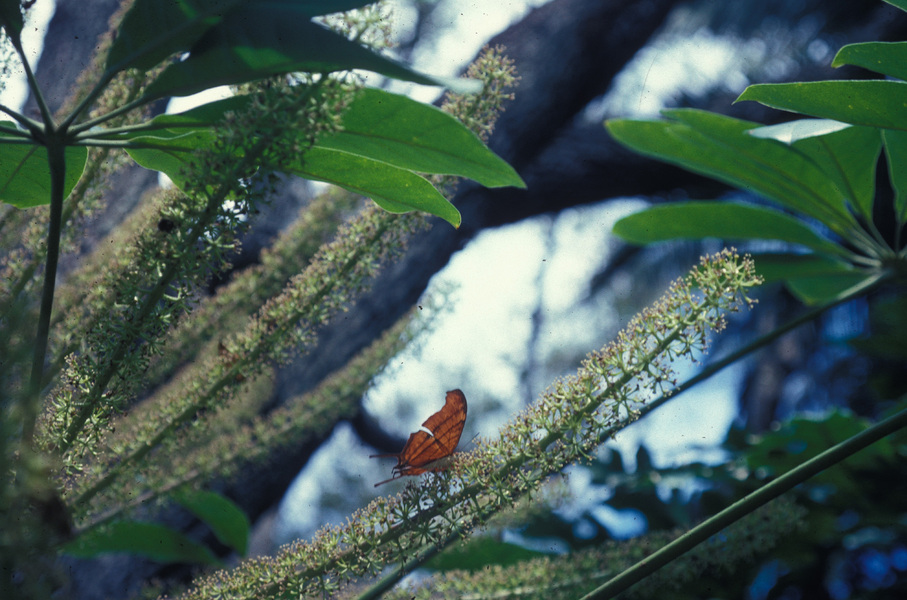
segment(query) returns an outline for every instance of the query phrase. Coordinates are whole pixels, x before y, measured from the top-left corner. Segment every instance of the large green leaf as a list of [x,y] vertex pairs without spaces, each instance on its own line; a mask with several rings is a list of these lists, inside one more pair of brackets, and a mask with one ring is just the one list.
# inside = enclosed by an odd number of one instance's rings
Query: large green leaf
[[765,196],[792,210],[818,219],[843,236],[857,223],[847,207],[847,200],[814,161],[789,146],[770,139],[760,139],[748,134],[758,124],[698,110],[681,109],[664,111],[667,121],[612,120],[607,123],[608,130],[614,138],[636,151],[725,182],[733,186]]
[[851,275],[855,272],[854,268],[848,263],[824,255],[783,252],[781,253],[759,253],[754,255],[754,259],[757,273],[764,278],[766,283],[811,277],[826,276]]
[[236,84],[294,71],[325,72],[355,69],[369,70],[390,77],[427,85],[453,85],[464,91],[476,91],[481,87],[478,82],[466,80],[445,80],[418,73],[400,63],[382,56],[318,24],[309,21],[305,10],[294,3],[267,3],[263,5],[242,6],[232,11],[220,22],[205,33],[191,49],[187,59],[169,66],[146,90],[143,99],[147,101],[161,97],[187,95],[220,85]]
[[501,541],[489,536],[475,536],[466,543],[453,546],[433,558],[424,564],[424,568],[434,571],[446,571],[457,570],[478,571],[489,568],[493,565],[505,566],[545,556],[543,553],[525,548],[521,546]]
[[190,493],[182,493],[175,496],[176,501],[191,512],[210,527],[216,536],[222,543],[236,551],[240,555],[244,557],[247,551],[250,528],[249,519],[237,505],[227,498],[219,494],[208,491],[199,491]]
[[907,11],[907,0],[884,0],[885,2],[901,9],[902,10]]
[[206,31],[219,22],[235,7],[242,5],[251,10],[266,11],[273,5],[290,5],[305,18],[358,8],[376,0],[169,0],[165,2],[158,0],[136,0],[125,16],[112,45],[107,60],[107,72],[116,72],[126,68],[149,69],[171,55],[189,50]]
[[129,141],[133,145],[125,150],[141,167],[162,172],[170,178],[177,187],[184,189],[185,180],[194,159],[193,150],[208,144],[214,139],[214,133],[207,129],[196,129],[174,135],[165,135],[172,132],[156,132],[160,135],[138,136]]
[[880,131],[875,128],[853,126],[820,136],[808,137],[793,143],[793,147],[814,161],[838,188],[843,196],[849,199],[854,209],[867,221],[871,221],[875,196],[876,168],[882,145]]
[[847,295],[851,289],[864,284],[871,279],[875,279],[875,275],[868,275],[860,273],[807,277],[796,279],[788,279],[786,283],[789,290],[798,298],[807,305],[820,305],[832,302]]
[[907,131],[885,130],[882,133],[888,166],[889,176],[892,186],[895,191],[895,211],[899,224],[907,223]]
[[99,139],[129,142],[130,146],[126,150],[138,164],[146,168],[163,172],[179,187],[183,186],[184,175],[193,160],[192,152],[197,149],[209,145],[215,138],[214,127],[222,120],[226,112],[243,109],[249,102],[249,96],[235,96],[204,104],[182,113],[159,115],[140,128],[130,132],[119,132],[108,136],[99,131],[88,133]]
[[244,0],[170,0],[163,2],[156,0],[135,0],[119,27],[107,57],[106,68],[108,75],[129,68],[148,70],[169,56],[186,50],[213,25],[221,20],[226,12]]
[[772,239],[799,244],[823,253],[835,255],[846,255],[845,251],[832,242],[820,236],[802,222],[774,209],[729,202],[705,201],[673,202],[652,207],[619,220],[612,231],[626,240],[638,244],[646,244],[676,239],[699,239],[712,237],[728,240]]
[[24,24],[24,20],[20,0],[0,0],[0,25],[8,36],[12,39],[19,40]]
[[758,127],[747,132],[751,135],[765,139],[773,139],[788,144],[812,137],[833,133],[854,126],[850,124],[828,119],[815,119],[809,118],[784,122],[774,125]]
[[860,80],[856,81],[828,81],[751,85],[738,97],[737,101],[752,100],[774,108],[871,127],[907,130],[907,115],[904,110],[907,105],[907,82],[883,80]]
[[784,254],[759,254],[754,257],[757,272],[765,278],[766,282],[782,280],[790,292],[803,302],[810,305],[820,305],[836,300],[856,286],[865,284],[868,280],[877,279],[877,273],[856,269],[847,263],[823,256],[811,255]]
[[862,67],[872,71],[903,80],[907,80],[907,42],[867,42],[846,45],[839,50],[832,62],[832,67],[839,67],[845,65],[853,65]]
[[317,146],[363,156],[417,172],[457,175],[473,179],[487,187],[526,186],[511,166],[487,148],[481,140],[458,120],[436,108],[402,96],[375,89],[365,89],[360,92],[343,115],[342,130],[318,140]]
[[181,533],[159,524],[130,521],[119,521],[102,528],[92,530],[80,536],[63,547],[63,552],[81,558],[89,558],[106,553],[127,553],[145,556],[159,562],[168,563],[177,562],[221,566],[220,562],[209,549],[190,539]]
[[316,147],[309,150],[297,164],[288,166],[288,171],[309,179],[330,183],[370,198],[387,211],[395,213],[402,213],[419,210],[438,216],[459,228],[461,218],[458,210],[424,178],[408,170],[360,156],[339,151]]
[[[32,144],[10,143],[0,143],[0,201],[21,208],[25,208],[48,204],[50,200],[51,187],[50,172],[47,153],[44,147]],[[87,159],[87,148],[79,146],[70,146],[65,151],[66,170],[64,188],[64,197],[70,193],[82,175]]]

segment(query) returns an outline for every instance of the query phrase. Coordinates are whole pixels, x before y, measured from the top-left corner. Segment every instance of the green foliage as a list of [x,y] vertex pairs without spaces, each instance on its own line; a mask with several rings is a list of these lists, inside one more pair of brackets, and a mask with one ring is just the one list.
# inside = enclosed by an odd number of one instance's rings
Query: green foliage
[[[903,361],[903,292],[907,266],[903,233],[907,219],[906,121],[903,109],[907,100],[906,43],[863,43],[842,47],[832,64],[861,66],[893,79],[752,85],[737,98],[812,117],[769,127],[704,111],[681,109],[664,110],[661,121],[616,119],[605,124],[614,139],[638,152],[715,179],[764,199],[759,204],[728,200],[677,202],[650,208],[619,221],[613,231],[632,243],[645,244],[681,239],[767,240],[784,243],[785,249],[755,256],[757,271],[769,281],[783,281],[796,298],[818,307],[732,354],[710,373],[768,343],[792,328],[818,316],[837,303],[862,296],[886,283],[887,296],[871,302],[872,338],[851,341],[851,345],[884,360]],[[819,580],[831,590],[890,587],[891,583],[849,581],[843,566],[859,570],[860,556],[898,551],[894,540],[903,540],[903,506],[884,497],[878,486],[903,479],[897,457],[903,454],[903,433],[896,441],[873,433],[872,445],[840,466],[820,465],[834,450],[855,444],[881,425],[890,433],[904,427],[903,384],[874,379],[879,397],[902,409],[896,416],[873,426],[849,414],[833,413],[821,421],[797,418],[776,432],[754,440],[734,432],[727,443],[740,457],[716,470],[698,464],[656,474],[659,480],[678,475],[710,482],[711,490],[701,496],[710,513],[726,503],[724,496],[745,497],[732,508],[817,464],[823,468],[797,490],[799,502],[811,509],[805,533],[785,539],[773,557],[791,570],[780,579],[777,590],[789,585],[812,591]],[[647,516],[665,524],[675,517],[678,506],[652,497],[651,481],[644,481],[615,492],[616,503],[648,508]],[[883,150],[891,189],[877,189],[877,170]],[[731,581],[722,595],[737,597],[746,591]],[[905,2],[891,1],[901,9],[907,10]],[[716,595],[716,587],[707,585],[709,595]]]
[[395,497],[379,497],[340,526],[321,529],[312,540],[293,542],[274,557],[264,557],[244,562],[238,569],[200,580],[184,598],[263,598],[285,593],[298,596],[335,595],[347,583],[378,574],[388,563],[396,566],[365,593],[370,597],[382,593],[410,570],[489,519],[537,493],[548,476],[584,458],[604,440],[631,423],[647,405],[644,398],[664,389],[673,378],[675,357],[701,352],[711,331],[723,329],[726,313],[749,303],[748,290],[758,282],[750,262],[727,251],[704,259],[685,279],[678,281],[654,307],[635,318],[613,343],[590,355],[574,375],[558,381],[535,403],[505,426],[497,438],[477,440],[475,449],[461,454],[451,468],[411,484]]
[[[854,291],[878,284],[882,280],[902,277],[904,271],[901,229],[907,222],[905,170],[899,167],[907,156],[903,107],[907,97],[907,82],[892,80],[866,80],[752,85],[737,98],[815,117],[768,127],[716,114],[691,110],[666,110],[662,121],[611,120],[607,129],[620,142],[637,151],[727,183],[766,198],[775,206],[757,207],[726,201],[676,203],[632,215],[619,222],[614,231],[632,242],[644,244],[669,240],[715,237],[732,240],[778,240],[803,248],[756,258],[758,269],[769,279],[782,279],[796,296],[810,304],[829,304]],[[855,64],[898,79],[907,76],[903,66],[906,44],[863,43],[842,47],[832,65]],[[876,190],[876,168],[883,148],[893,190],[895,223],[875,223],[877,204],[887,202],[885,193]],[[828,231],[816,231],[815,222],[821,223]]]
[[98,529],[79,536],[76,540],[63,547],[62,551],[75,557],[88,558],[107,553],[127,553],[141,555],[163,563],[177,562],[210,565],[218,565],[222,564],[210,550],[179,532],[159,524],[131,521],[119,521],[112,523],[103,529]]
[[[0,145],[0,164],[4,165],[2,174],[4,178],[0,183],[0,201],[19,208],[27,208],[47,204],[50,197],[51,187],[47,175],[50,169],[46,152],[36,144],[17,144],[9,143]],[[82,176],[88,157],[88,149],[83,147],[69,147],[65,153],[66,169],[63,194],[68,195]],[[16,135],[20,133],[8,124],[0,124],[0,132]]]
[[250,523],[244,512],[234,503],[224,496],[210,491],[199,491],[192,493],[182,492],[175,497],[175,501],[191,512],[210,527],[220,542],[229,547],[241,556],[245,556],[248,548],[248,541],[250,529]]
[[[418,83],[440,83],[379,54],[368,45],[383,16],[362,0],[176,0],[135,0],[120,16],[73,102],[52,116],[18,43],[21,21],[18,4],[0,0],[0,21],[20,56],[41,113],[37,120],[0,106],[16,123],[0,127],[0,146],[11,149],[0,165],[0,189],[9,205],[33,207],[28,215],[4,205],[0,233],[9,247],[0,282],[0,386],[0,470],[11,475],[0,485],[0,597],[47,596],[65,584],[44,573],[61,552],[80,557],[123,551],[162,561],[221,566],[212,550],[153,520],[161,506],[182,505],[236,553],[247,552],[249,523],[236,505],[202,488],[268,459],[277,449],[323,438],[340,419],[351,418],[372,378],[424,326],[409,315],[311,391],[269,411],[274,365],[314,348],[317,330],[352,304],[425,223],[424,211],[459,226],[460,216],[444,194],[460,176],[488,186],[523,185],[517,173],[483,145],[516,78],[498,49],[488,50],[469,71],[485,85],[478,95],[450,95],[441,110],[378,90],[362,90],[340,71],[358,68]],[[329,597],[365,585],[363,596],[379,595],[442,549],[539,494],[548,476],[589,457],[603,441],[665,401],[676,383],[676,362],[702,353],[729,313],[752,304],[748,291],[760,282],[751,260],[727,250],[705,259],[619,335],[489,439],[456,457],[451,468],[409,484],[398,496],[378,498],[340,525],[281,549],[276,556],[244,560],[233,570],[210,570],[194,580],[183,598]],[[740,238],[769,237],[809,248],[797,277],[779,269],[804,297],[830,298],[826,284],[867,284],[888,255],[871,255],[875,236],[860,233],[872,213],[874,157],[901,157],[906,149],[900,132],[823,124],[787,132],[789,144],[747,133],[756,125],[697,111],[672,111],[668,124],[611,123],[611,127],[641,147],[661,135],[650,153],[761,193],[796,214],[823,221],[838,239],[811,232],[800,220],[772,209],[729,204],[705,218],[703,206],[689,205],[670,216],[684,227],[654,236],[629,221],[620,226],[643,241],[681,235],[720,235],[726,221],[748,218]],[[454,575],[448,591],[533,591],[545,596],[585,592],[641,559],[655,548],[647,541],[621,549],[597,550],[559,562],[514,554],[491,542],[481,544],[511,566],[477,570],[475,583]],[[177,188],[151,195],[128,221],[58,285],[56,267],[123,159],[116,152],[170,176]],[[311,202],[255,267],[238,274],[211,299],[199,293],[209,276],[227,266],[251,217],[267,203],[280,172],[331,183],[337,187]],[[696,549],[688,563],[724,567],[770,546],[797,517],[792,513],[759,538],[746,522]],[[236,85],[236,96],[175,115],[147,119],[148,102],[225,83]],[[684,536],[658,552],[662,561],[699,543]],[[741,515],[737,515],[695,530],[700,543]],[[677,562],[670,579],[694,578],[697,569]],[[373,198],[366,208],[337,188]],[[363,9],[340,18],[321,18],[346,9]],[[457,90],[477,90],[475,82],[460,82]],[[729,166],[729,149],[744,160]],[[39,168],[51,176],[38,183]],[[872,60],[871,47],[858,60]]]
[[[0,288],[0,501],[0,597],[44,597],[66,583],[50,567],[60,551],[83,558],[116,551],[137,554],[159,561],[221,565],[212,550],[161,524],[148,521],[162,505],[180,504],[209,527],[221,543],[243,555],[248,547],[249,521],[229,500],[200,489],[286,446],[325,436],[339,419],[352,417],[371,379],[415,333],[409,316],[310,393],[266,414],[258,414],[273,388],[273,364],[312,347],[316,329],[354,302],[384,265],[398,256],[412,233],[428,225],[419,211],[428,211],[458,226],[461,216],[443,194],[457,177],[473,175],[490,186],[523,185],[517,173],[482,143],[514,81],[512,67],[499,51],[487,51],[473,80],[454,84],[458,89],[483,90],[472,100],[449,95],[446,112],[378,90],[360,90],[352,75],[331,73],[356,67],[423,83],[440,83],[378,54],[368,45],[385,15],[361,1],[266,2],[188,0],[165,4],[136,0],[114,18],[114,30],[81,80],[75,99],[52,116],[17,39],[22,24],[19,2],[2,2],[0,20],[25,70],[41,116],[36,120],[0,105],[11,119],[0,125],[0,234],[4,250]],[[250,221],[274,192],[279,173],[300,175],[373,196],[393,214],[332,190],[312,202],[263,257],[263,266],[238,275],[182,329],[175,328],[200,301],[207,278],[226,267]],[[127,157],[170,176],[177,188],[151,193],[128,220],[59,283],[56,268],[60,256],[78,250],[82,221],[98,209],[113,173],[128,163]],[[240,85],[232,98],[147,120],[149,100],[226,81]],[[322,19],[329,12],[363,7],[358,13]]]
[[[146,123],[136,123],[124,129],[98,127],[113,116],[163,97],[198,92],[219,85],[244,83],[299,71],[318,73],[363,69],[428,85],[450,84],[461,90],[477,91],[477,81],[458,83],[423,76],[314,22],[310,18],[368,4],[360,1],[288,2],[201,0],[168,3],[162,11],[156,2],[137,0],[126,14],[107,56],[106,70],[81,104],[56,127],[45,118],[42,124],[5,109],[21,126],[6,123],[0,131],[0,144],[8,148],[0,173],[2,199],[20,207],[50,202],[49,184],[34,181],[47,173],[47,163],[33,157],[45,139],[57,139],[62,146],[80,145],[62,158],[67,166],[66,196],[80,175],[86,146],[125,147],[141,165],[164,171],[177,183],[184,181],[186,164],[198,159],[192,153],[214,142],[214,128],[221,126],[228,111],[242,110],[249,97],[214,103],[175,117],[163,116]],[[384,148],[382,143],[373,143],[370,151],[363,146],[335,141],[333,147],[353,156],[315,160],[326,172],[299,170],[301,175],[346,186],[360,193],[373,194],[382,205],[398,213],[416,209],[427,210],[458,226],[459,217],[451,205],[412,172],[474,172],[494,185],[523,185],[514,171],[484,148],[462,124],[444,115],[429,116],[424,127],[420,126],[433,109],[414,103],[387,97],[385,107],[394,118],[364,123],[361,114],[373,111],[383,92],[373,90],[365,94],[365,105],[353,113],[363,136],[386,135],[406,143],[446,149],[444,167],[413,159],[414,155],[393,151],[404,171],[392,171],[374,163],[375,149]],[[170,64],[150,79],[144,90],[124,106],[81,123],[76,122],[90,102],[103,92],[105,84],[128,68],[148,70],[176,52],[188,52],[188,58]],[[370,189],[358,175],[366,163],[382,182]],[[302,128],[297,144],[311,146],[313,132]],[[388,188],[399,184],[405,195],[395,202]],[[309,93],[319,95],[320,83],[311,83]]]

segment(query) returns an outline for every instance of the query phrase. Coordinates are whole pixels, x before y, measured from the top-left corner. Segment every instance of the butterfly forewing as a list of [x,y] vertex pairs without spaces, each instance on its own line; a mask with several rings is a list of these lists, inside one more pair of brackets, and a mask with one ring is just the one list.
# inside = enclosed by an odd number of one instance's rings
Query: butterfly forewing
[[398,461],[393,470],[394,478],[380,482],[376,486],[403,476],[416,475],[432,470],[441,470],[442,466],[433,467],[431,465],[448,457],[454,452],[464,429],[467,410],[465,395],[458,389],[447,392],[445,404],[441,410],[431,415],[423,424],[421,429],[410,435],[402,451],[396,455]]
[[434,434],[434,438],[442,451],[448,454],[453,453],[458,443],[465,425],[467,406],[465,396],[460,390],[447,391],[445,404],[440,411],[432,415],[424,422],[423,426]]

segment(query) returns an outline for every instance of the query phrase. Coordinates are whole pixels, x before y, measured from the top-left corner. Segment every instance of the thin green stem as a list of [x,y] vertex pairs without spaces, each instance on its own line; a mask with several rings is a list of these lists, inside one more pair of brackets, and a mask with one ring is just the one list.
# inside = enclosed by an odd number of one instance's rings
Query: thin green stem
[[[798,327],[817,318],[833,307],[856,298],[866,293],[878,285],[888,277],[884,274],[878,274],[841,293],[837,298],[819,307],[807,311],[802,314],[717,361],[711,363],[695,375],[672,389],[670,394],[665,394],[641,407],[637,412],[637,416],[641,418],[683,392],[711,377],[723,369],[758,349],[765,346]],[[616,427],[602,432],[600,438],[603,442],[611,437],[616,431]]]
[[106,113],[91,121],[91,124],[84,122],[74,126],[73,124],[80,114],[85,110],[102,94],[116,73],[108,70],[102,76],[92,89],[79,103],[76,107],[64,120],[60,125],[74,134],[79,133],[89,128],[95,124],[108,120],[114,113],[121,114],[127,110],[134,108],[135,101],[124,106],[110,113]]
[[598,598],[611,598],[623,591],[738,520],[750,514],[758,508],[826,469],[835,465],[870,445],[907,426],[907,408],[895,415],[832,447],[740,500],[622,573],[583,597],[583,600]]
[[32,440],[42,387],[44,364],[47,350],[51,315],[53,303],[62,229],[62,219],[65,183],[65,143],[56,137],[48,141],[47,150],[51,181],[51,196],[47,243],[47,254],[40,312],[37,326],[27,404],[32,407],[32,413],[24,424],[24,436],[26,440]]
[[[21,38],[13,35],[10,39],[19,57],[26,75],[27,82],[29,89],[33,95],[40,111],[41,117],[46,129],[50,130],[54,128],[54,123],[52,114],[44,98],[26,55],[21,45]],[[36,122],[23,116],[22,119],[16,119],[22,124],[32,130]],[[60,131],[65,132],[65,128],[61,128]],[[15,115],[8,113],[15,118]]]
[[[684,391],[709,378],[727,366],[737,361],[761,347],[765,346],[794,329],[817,318],[832,307],[858,297],[880,283],[882,277],[880,276],[865,281],[847,291],[831,302],[820,307],[810,310],[718,361],[711,364],[696,375],[674,388],[671,394],[664,395],[640,408],[637,412],[638,419],[658,408]],[[405,565],[398,565],[379,582],[363,594],[361,598],[372,598],[376,592],[387,590],[387,584],[398,581],[407,571],[417,567],[431,556],[423,557],[421,553]],[[480,493],[479,487],[474,485],[465,489],[457,496],[458,500],[450,504],[456,504],[468,495]],[[627,424],[626,423],[607,429],[600,434],[600,440],[610,439],[614,433]],[[443,512],[446,507],[437,507],[435,511],[419,516],[426,517]],[[451,538],[438,545],[442,550],[456,539]],[[540,445],[545,447],[549,441],[553,441],[557,436],[549,433],[550,440],[543,440]],[[663,341],[669,343],[675,336],[670,335]],[[503,469],[515,467],[512,460]],[[382,543],[388,543],[389,539],[381,539]]]
[[[74,135],[81,134],[107,121],[136,109],[148,103],[148,102],[141,97],[95,118],[71,126],[70,132]],[[87,101],[94,101],[95,97],[90,96],[86,98],[72,114],[64,122],[65,125],[70,125],[72,121]]]

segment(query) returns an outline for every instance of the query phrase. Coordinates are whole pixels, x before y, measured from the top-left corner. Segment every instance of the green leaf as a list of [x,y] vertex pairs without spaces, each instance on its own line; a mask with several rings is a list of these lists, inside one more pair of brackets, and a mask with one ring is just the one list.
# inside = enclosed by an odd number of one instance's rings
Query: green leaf
[[141,555],[162,563],[190,563],[221,566],[220,562],[210,550],[177,531],[158,524],[132,521],[119,521],[102,528],[92,530],[80,536],[62,548],[63,552],[81,558],[89,558],[106,553],[124,553]]
[[92,139],[112,140],[130,143],[126,151],[137,163],[146,168],[163,172],[178,186],[182,189],[184,174],[193,159],[192,152],[198,148],[207,146],[214,140],[215,134],[213,129],[223,118],[225,113],[242,109],[247,106],[250,99],[246,96],[235,96],[204,104],[182,113],[159,115],[142,127],[130,132],[107,135],[102,132],[89,132],[93,137],[82,140],[89,144]]
[[747,132],[751,135],[763,139],[773,139],[789,145],[800,140],[836,132],[854,126],[850,124],[828,119],[801,119],[768,126],[758,127]]
[[147,70],[171,55],[189,50],[202,35],[239,5],[253,11],[267,11],[272,5],[292,5],[296,13],[305,18],[358,8],[371,3],[376,0],[172,0],[163,3],[158,0],[136,0],[125,16],[107,57],[107,72],[112,73],[128,68]]
[[848,275],[856,272],[850,264],[824,255],[785,253],[758,253],[753,256],[757,274],[763,277],[766,283],[796,279],[807,277]]
[[174,500],[184,507],[209,526],[219,540],[242,556],[248,551],[248,542],[251,525],[247,516],[237,505],[224,496],[210,491],[196,491],[198,492],[177,494]]
[[775,84],[759,84],[750,86],[738,97],[737,101],[756,101],[773,108],[865,126],[907,130],[907,118],[904,111],[907,106],[907,82],[882,80],[861,80],[857,81],[828,81]]
[[894,6],[902,10],[907,11],[907,0],[884,0],[885,2]]
[[[166,130],[176,133],[181,129],[207,128],[219,125],[226,113],[244,110],[251,101],[251,97],[247,95],[236,95],[199,105],[181,113],[159,115],[152,119],[142,131],[152,131],[158,129]],[[128,133],[124,139],[129,138]]]
[[456,175],[470,178],[487,187],[526,186],[512,167],[486,147],[479,138],[455,118],[432,106],[421,103],[406,97],[375,89],[363,89],[343,115],[342,129],[336,133],[318,140],[317,146],[346,152],[374,159],[416,172]]
[[902,166],[907,165],[907,131],[885,130],[882,132],[890,180],[895,193],[895,211],[899,224],[907,223],[907,170]]
[[866,42],[846,45],[839,50],[832,62],[832,67],[839,67],[843,65],[853,65],[862,67],[872,71],[903,80],[907,80],[907,42]]
[[790,292],[803,302],[810,305],[824,304],[832,301],[855,286],[877,277],[876,273],[856,269],[848,263],[825,256],[811,254],[773,253],[755,254],[754,259],[757,273],[765,278],[765,282],[783,281]]
[[107,56],[106,71],[109,75],[128,68],[147,70],[175,53],[185,51],[212,26],[221,20],[226,12],[243,0],[170,0],[163,2],[156,0],[136,0],[124,17]]
[[795,149],[770,139],[760,139],[748,134],[758,124],[698,110],[681,109],[664,111],[667,121],[612,120],[607,123],[608,130],[619,142],[638,152],[727,183],[735,187],[765,196],[792,210],[818,219],[843,236],[857,223],[847,207],[847,200],[814,161]]
[[238,84],[288,72],[303,71],[323,73],[351,69],[364,69],[390,77],[427,85],[452,85],[462,91],[478,91],[480,83],[469,80],[447,80],[420,74],[393,60],[384,57],[320,25],[307,20],[306,11],[294,3],[264,3],[239,7],[208,31],[193,47],[187,59],[169,66],[146,90],[142,100],[147,101],[170,95],[180,96],[194,93],[219,85]]
[[786,281],[788,289],[799,299],[807,305],[819,305],[829,303],[843,296],[852,288],[862,284],[870,279],[874,278],[873,274],[868,275],[859,271],[854,271],[850,273],[843,273],[832,275],[818,275],[813,277],[791,278]]
[[517,545],[499,541],[489,537],[475,537],[464,545],[460,544],[452,547],[434,557],[424,565],[425,568],[437,571],[462,570],[475,571],[486,569],[491,565],[507,566],[546,555]]
[[[15,206],[20,209],[48,204],[50,200],[51,186],[47,153],[43,145],[0,143],[0,201]],[[72,191],[84,171],[88,153],[87,147],[71,146],[66,149],[65,154],[66,167],[64,197]]]
[[369,197],[385,210],[394,213],[404,213],[417,209],[440,217],[459,228],[461,220],[459,211],[424,178],[410,171],[382,162],[356,155],[329,149],[314,147],[307,152],[297,164],[288,166],[288,171],[306,178],[333,184],[353,192]]
[[20,0],[0,0],[0,25],[11,40],[19,41],[24,25],[24,19],[22,13]]
[[792,146],[803,153],[826,173],[838,188],[842,196],[850,198],[853,206],[865,219],[871,220],[872,208],[875,192],[875,171],[882,142],[878,129],[860,127],[828,119],[801,119],[777,125],[762,127],[749,131],[751,135],[766,139],[774,139]]
[[198,129],[180,133],[172,136],[166,136],[166,132],[157,132],[161,135],[152,135],[136,137],[131,140],[131,144],[136,145],[126,149],[127,153],[141,166],[148,169],[159,171],[167,175],[177,187],[183,189],[186,175],[189,171],[195,156],[191,153],[197,148],[208,145],[214,139],[214,133],[206,129]]
[[705,201],[688,201],[671,203],[652,207],[619,220],[614,227],[613,232],[631,243],[646,244],[676,239],[700,239],[712,237],[727,240],[771,239],[799,244],[823,253],[844,255],[844,251],[836,244],[820,236],[802,222],[774,209],[729,202]]
[[872,221],[873,203],[875,195],[876,168],[882,145],[880,129],[854,126],[824,135],[806,138],[792,143],[795,149],[802,152],[818,165],[844,197],[848,198],[854,209],[868,221]]

